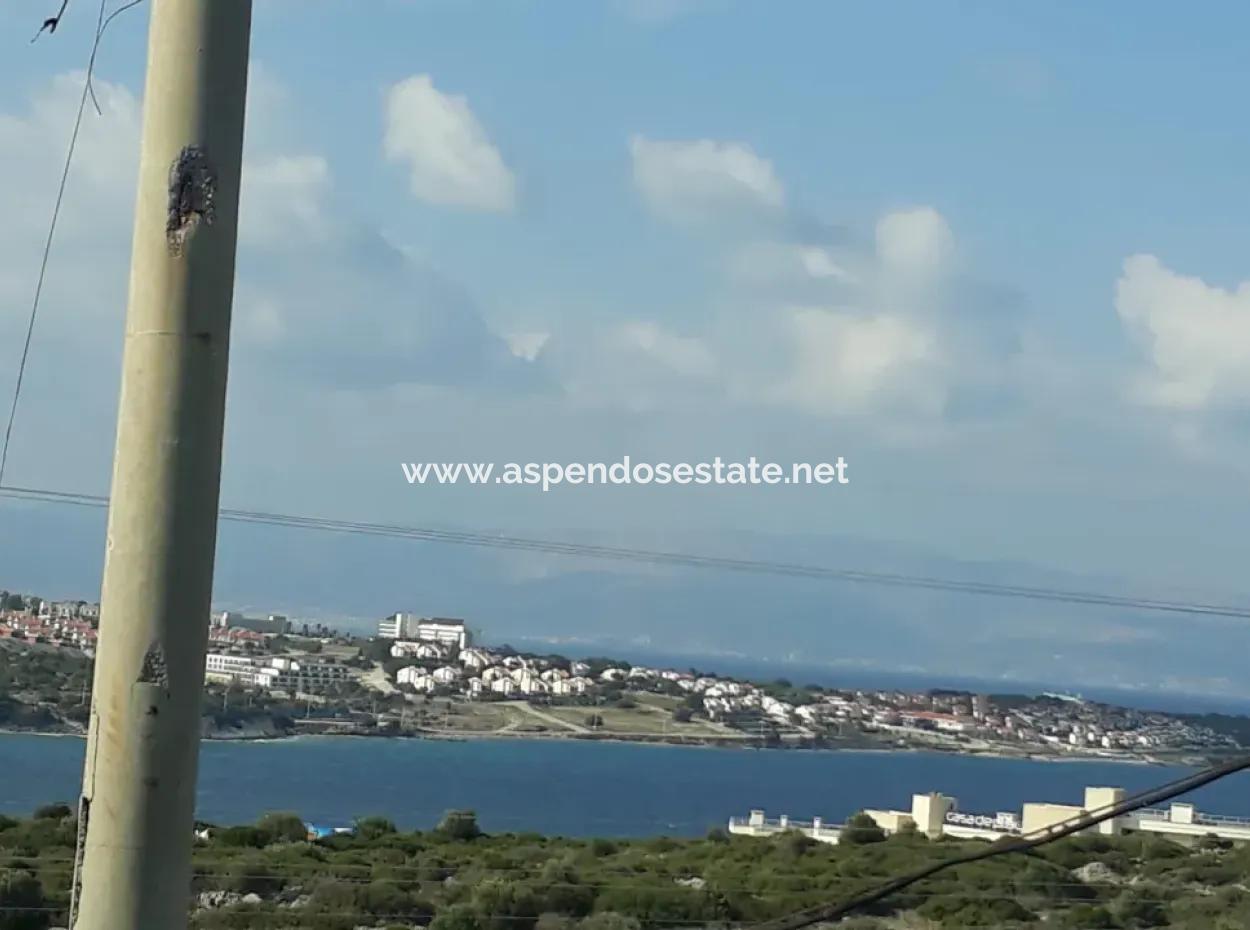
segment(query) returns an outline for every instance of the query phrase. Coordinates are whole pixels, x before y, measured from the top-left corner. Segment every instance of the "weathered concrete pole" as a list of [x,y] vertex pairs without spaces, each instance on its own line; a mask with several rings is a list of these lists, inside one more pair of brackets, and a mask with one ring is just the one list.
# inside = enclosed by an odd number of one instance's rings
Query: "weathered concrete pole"
[[140,165],[117,433],[92,705],[80,813],[72,914],[73,930],[168,930],[186,927],[202,694],[215,548],[252,0],[152,0]]

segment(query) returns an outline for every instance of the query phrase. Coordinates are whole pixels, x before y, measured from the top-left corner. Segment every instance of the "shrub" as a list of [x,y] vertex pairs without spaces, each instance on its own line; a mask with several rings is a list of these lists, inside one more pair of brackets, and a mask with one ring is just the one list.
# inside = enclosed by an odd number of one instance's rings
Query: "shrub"
[[73,816],[73,812],[67,803],[58,802],[38,807],[33,815],[34,819],[40,820],[41,819],[60,820]]
[[306,841],[308,834],[308,829],[302,820],[297,815],[289,813],[272,813],[264,816],[257,821],[256,828],[266,845],[273,843]]
[[436,829],[436,834],[447,839],[462,841],[469,841],[481,836],[481,831],[478,825],[475,812],[468,810],[455,810],[447,813]]
[[456,904],[440,911],[429,925],[429,930],[483,930],[483,926],[476,913],[472,908],[464,904]]
[[847,822],[839,838],[839,843],[845,845],[863,845],[881,842],[886,839],[885,833],[869,815],[862,812],[851,817]]

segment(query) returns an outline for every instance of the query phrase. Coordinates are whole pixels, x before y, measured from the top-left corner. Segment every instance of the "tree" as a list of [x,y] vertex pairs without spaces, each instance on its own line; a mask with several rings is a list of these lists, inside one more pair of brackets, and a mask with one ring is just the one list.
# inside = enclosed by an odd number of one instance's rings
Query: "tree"
[[435,830],[437,834],[447,839],[461,841],[469,841],[475,839],[481,835],[481,831],[478,825],[475,812],[470,810],[453,810],[446,814]]
[[849,818],[839,837],[839,843],[845,845],[865,845],[884,841],[886,837],[884,832],[872,817],[865,813],[861,812]]
[[308,830],[305,824],[297,815],[289,813],[272,813],[262,816],[257,823],[257,829],[267,843],[298,842],[306,840],[308,836]]
[[693,714],[690,708],[684,706],[674,709],[672,716],[675,723],[687,723],[691,721]]
[[397,828],[392,821],[383,817],[374,816],[361,818],[356,823],[356,834],[363,839],[370,840],[386,835],[397,833]]
[[57,802],[37,808],[33,816],[36,820],[46,819],[53,820],[60,820],[73,816],[73,812],[67,803]]

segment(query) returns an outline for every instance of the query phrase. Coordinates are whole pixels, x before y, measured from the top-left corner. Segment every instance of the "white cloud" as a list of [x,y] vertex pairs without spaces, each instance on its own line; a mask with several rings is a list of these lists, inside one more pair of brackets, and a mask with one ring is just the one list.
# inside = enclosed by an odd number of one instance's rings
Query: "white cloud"
[[463,96],[444,94],[436,88],[428,75],[416,75],[394,85],[387,94],[384,148],[387,158],[404,164],[408,168],[410,189],[415,198],[434,204],[495,212],[508,212],[515,208],[517,196],[514,176]]
[[758,285],[808,283],[812,282],[854,284],[859,282],[859,275],[852,267],[851,256],[845,256],[825,247],[800,243],[763,241],[752,243],[739,249],[730,256],[728,270],[731,278],[743,284]]
[[635,135],[630,141],[634,182],[649,208],[662,219],[678,223],[713,223],[727,218],[777,215],[785,206],[785,191],[771,163],[743,144],[707,140],[685,141],[658,141]]
[[686,377],[707,378],[714,375],[717,367],[714,355],[702,340],[669,332],[653,322],[643,321],[633,321],[622,326],[617,332],[621,342],[627,349],[639,352],[657,362],[672,372]]
[[[123,227],[134,199],[140,123],[140,106],[137,97],[123,86],[96,77],[94,88],[102,112],[98,115],[88,103],[77,142],[74,162],[58,227],[58,242],[63,243],[86,235],[109,240]],[[85,73],[60,74],[32,95],[24,115],[0,114],[0,151],[4,170],[0,172],[0,200],[4,205],[4,223],[0,225],[0,241],[38,239],[50,220],[51,202],[63,165],[72,121],[80,99]],[[102,229],[100,223],[111,223],[110,228]]]
[[[471,296],[400,253],[376,233],[335,208],[332,169],[322,154],[302,148],[271,108],[284,102],[285,90],[262,70],[253,72],[243,169],[234,335],[238,350],[232,357],[232,384],[263,385],[262,392],[319,398],[346,389],[379,394],[398,384],[447,385],[479,394],[504,386],[515,394],[538,385],[541,362],[513,356],[506,341],[491,330]],[[57,478],[72,486],[97,484],[111,452],[142,114],[136,93],[97,74],[94,85],[103,113],[86,111],[50,263],[11,456],[14,478],[35,473],[51,434],[75,433],[80,451]],[[0,385],[12,385],[51,207],[84,75],[58,75],[0,118],[0,303]],[[261,414],[253,404],[234,405],[230,429],[250,431]],[[236,462],[247,471],[277,449],[254,441]]]
[[920,277],[931,277],[947,269],[954,254],[954,237],[944,217],[934,208],[926,206],[888,213],[878,221],[876,229],[876,246],[878,259],[888,274],[900,273]]
[[504,336],[509,348],[513,355],[527,361],[534,361],[541,353],[550,338],[551,334],[547,332],[527,332],[525,333],[516,333]]
[[331,226],[325,201],[331,186],[330,169],[325,159],[320,155],[300,154],[247,158],[243,167],[240,207],[240,237],[244,244],[274,246],[324,237],[330,233]]
[[1218,405],[1245,405],[1250,402],[1250,282],[1243,282],[1232,291],[1207,284],[1198,277],[1184,276],[1169,269],[1154,255],[1139,254],[1127,258],[1116,286],[1115,308],[1123,325],[1142,348],[1150,367],[1139,380],[1137,391],[1141,400],[1161,407],[1192,410]]
[[942,350],[936,335],[903,316],[816,308],[798,308],[788,312],[788,325],[794,351],[790,376],[777,392],[777,397],[815,415],[860,413],[886,406],[926,414],[940,413],[946,399],[938,376],[942,367]]

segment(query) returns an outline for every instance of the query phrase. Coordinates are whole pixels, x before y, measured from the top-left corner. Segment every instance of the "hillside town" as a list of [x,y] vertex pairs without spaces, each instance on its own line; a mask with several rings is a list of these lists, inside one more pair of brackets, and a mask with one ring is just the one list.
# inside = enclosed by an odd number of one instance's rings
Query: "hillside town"
[[[937,690],[911,693],[752,681],[697,671],[650,667],[610,659],[536,655],[482,644],[463,620],[397,612],[379,622],[374,637],[345,636],[320,623],[296,623],[279,613],[257,618],[226,610],[210,617],[205,677],[211,693],[221,692],[223,706],[230,707],[230,694],[248,695],[241,705],[294,716],[302,704],[301,726],[323,725],[347,732],[398,732],[414,735],[596,737],[815,747],[880,747],[1041,756],[1158,759],[1219,756],[1239,747],[1238,730],[1217,730],[1180,715],[1111,706],[1064,696],[978,695]],[[99,605],[83,601],[54,601],[0,593],[0,641],[63,650],[91,658],[98,630]]]

